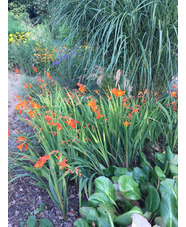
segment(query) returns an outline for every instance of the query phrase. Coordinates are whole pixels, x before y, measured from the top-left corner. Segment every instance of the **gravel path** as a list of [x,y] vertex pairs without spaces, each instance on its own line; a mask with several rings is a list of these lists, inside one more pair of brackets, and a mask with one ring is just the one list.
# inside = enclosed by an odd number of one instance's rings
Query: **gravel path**
[[[78,210],[79,207],[77,190],[74,185],[70,186],[68,191],[69,203],[69,211],[67,214],[67,222],[65,222],[63,217],[60,211],[53,203],[47,192],[43,189],[37,187],[31,184],[35,181],[27,177],[17,179],[9,184],[8,209],[8,227],[19,227],[21,221],[25,223],[29,215],[33,213],[34,209],[39,208],[42,203],[45,203],[45,207],[44,211],[39,213],[37,217],[37,221],[41,218],[47,218],[52,222],[55,227],[59,227],[63,226],[69,227],[73,226],[73,223],[79,215]],[[16,103],[19,101],[15,101],[15,96],[19,94],[22,99],[24,95],[24,91],[23,76],[16,74],[18,73],[8,72],[8,118],[9,132],[11,137],[16,137],[16,134],[19,130],[25,133],[33,133],[32,128],[26,125],[20,120],[15,108]],[[8,144],[9,152],[14,152],[17,144],[9,138]],[[9,178],[11,179],[15,173],[10,171]],[[9,167],[12,163],[9,159]]]

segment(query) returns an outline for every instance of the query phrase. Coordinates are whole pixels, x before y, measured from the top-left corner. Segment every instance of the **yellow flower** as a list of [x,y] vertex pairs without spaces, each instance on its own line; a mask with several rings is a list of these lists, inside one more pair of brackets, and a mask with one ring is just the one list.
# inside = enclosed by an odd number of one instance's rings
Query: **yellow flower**
[[25,34],[28,36],[31,34],[28,32]]
[[19,34],[19,32],[16,32],[16,34]]
[[9,42],[12,42],[14,39],[11,37],[9,40]]
[[24,34],[24,32],[21,32],[21,34]]
[[25,43],[26,43],[26,41],[22,41]]
[[8,35],[11,37],[14,35],[10,34]]
[[16,44],[19,45],[19,43]]

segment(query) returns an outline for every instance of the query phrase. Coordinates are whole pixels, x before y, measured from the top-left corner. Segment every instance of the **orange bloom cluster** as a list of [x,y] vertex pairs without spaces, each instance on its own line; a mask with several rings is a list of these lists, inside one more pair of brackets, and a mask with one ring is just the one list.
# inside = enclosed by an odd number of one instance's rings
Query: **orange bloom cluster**
[[39,157],[39,158],[34,166],[36,169],[41,168],[43,167],[44,163],[46,163],[47,160],[49,160],[50,156],[45,154],[43,157]]
[[66,123],[74,129],[76,128],[76,124],[79,123],[78,121],[74,120],[71,118],[72,119],[68,119],[68,120],[64,122]]
[[[21,151],[23,150],[23,147],[24,147],[24,150],[27,150],[28,149],[28,145],[27,144],[25,145],[25,141],[27,140],[23,136],[21,136],[17,138],[18,140],[15,141],[20,144],[15,147],[18,148]],[[23,143],[22,143],[23,142]],[[24,146],[25,146],[25,147]]]
[[67,165],[66,161],[67,163],[67,159],[65,158],[64,160],[58,163],[57,164],[63,168],[61,169],[68,169],[69,165]]
[[27,83],[29,84],[25,84],[24,82],[25,89],[29,88],[27,87],[31,88],[32,87],[31,84]]
[[174,91],[176,92],[170,92],[172,97],[177,98],[178,96],[178,91]]
[[96,112],[98,108],[98,104],[97,106],[96,103],[97,101],[92,99],[89,101],[88,102],[87,106],[88,106],[93,110],[91,111]]
[[128,125],[132,124],[127,121],[123,122],[125,123],[121,123],[124,124],[127,128],[128,126]]
[[20,74],[18,69],[17,68],[13,71],[16,72],[18,73],[16,74]]
[[125,91],[122,91],[115,88],[111,89],[112,94],[113,94],[117,97],[123,96],[125,93]]
[[[88,105],[94,113],[95,111],[97,115],[96,114],[96,119],[100,119],[98,118],[103,117],[103,114],[101,114],[100,107],[98,109],[98,105],[96,105],[97,100],[90,99],[92,100],[88,101],[87,107]],[[91,96],[90,98],[92,98]]]
[[32,66],[32,68],[37,74],[38,71],[36,67]]
[[178,109],[177,102],[172,102],[172,104],[171,102],[172,106],[169,106],[174,110],[172,111],[176,111]]
[[78,90],[84,95],[85,90],[86,92],[85,85],[80,84],[82,83],[77,83],[77,86],[80,88]]
[[56,51],[57,53],[56,45],[53,49],[52,45],[51,47],[43,48],[43,46],[37,43],[36,42],[37,48],[36,46],[34,51],[35,51],[34,55],[35,57],[33,61],[34,62],[37,64],[48,63],[52,62],[52,60],[53,62],[56,55]]

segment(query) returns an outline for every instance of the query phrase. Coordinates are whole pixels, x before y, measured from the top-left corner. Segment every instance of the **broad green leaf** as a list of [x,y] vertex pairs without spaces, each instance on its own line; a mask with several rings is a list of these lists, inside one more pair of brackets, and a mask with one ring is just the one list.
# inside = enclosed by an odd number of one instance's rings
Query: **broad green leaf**
[[35,216],[29,216],[27,222],[26,221],[27,227],[37,227],[37,223],[36,218]]
[[133,179],[134,179],[134,175],[133,171],[128,171],[124,174],[128,176],[129,176]]
[[171,194],[167,193],[166,193],[162,195],[160,205],[160,214],[163,218],[166,225],[166,227],[177,227],[178,225],[178,206],[176,198]]
[[129,201],[125,200],[124,204],[125,212],[126,212],[130,211],[133,207],[131,203]]
[[143,214],[140,208],[135,206],[136,207],[134,207],[129,211],[123,214],[116,217],[114,221],[116,223],[123,226],[123,225],[126,226],[130,225],[132,222],[132,218],[131,216],[136,213],[143,215]]
[[169,162],[173,165],[176,165],[177,167],[178,163],[178,155],[174,155],[173,159]]
[[89,227],[89,226],[85,220],[81,218],[77,219],[74,223],[74,226],[77,227]]
[[164,153],[157,153],[156,151],[155,156],[155,164],[161,168],[163,168],[166,161],[166,154]]
[[103,193],[99,192],[101,193],[95,193],[90,196],[88,200],[91,205],[96,208],[100,203],[112,205],[113,204],[109,198],[108,197],[108,196]]
[[44,218],[39,220],[40,226],[41,227],[53,227],[53,225],[51,221],[47,219]]
[[119,177],[114,176],[110,179],[112,179],[113,183],[117,183],[119,178]]
[[143,152],[140,152],[140,166],[144,168],[146,166],[148,166],[151,170],[152,168],[149,162],[147,161],[145,156]]
[[146,182],[148,183],[144,183],[140,185],[140,187],[142,194],[147,194],[148,192],[148,187],[151,185],[150,182]]
[[120,177],[120,176],[125,174],[127,172],[127,168],[117,167],[116,168],[114,172],[114,174],[116,177]]
[[163,227],[167,227],[166,226],[162,217],[158,216],[160,217],[156,217],[154,220],[154,223],[159,226]]
[[115,227],[113,226],[109,223],[109,219],[104,220],[106,219],[104,218],[100,217],[97,219],[98,227]]
[[171,196],[171,194],[177,198],[177,196],[175,190],[176,185],[176,181],[172,179],[166,178],[165,180],[161,181],[160,185],[160,189],[159,189],[161,194],[164,195],[162,194],[169,193]]
[[170,162],[174,157],[174,156],[169,146],[167,146],[166,149],[166,159]]
[[158,192],[154,186],[149,186],[148,190],[148,194],[145,200],[145,206],[146,210],[150,212],[154,212],[158,209],[160,202],[160,198]]
[[135,167],[133,171],[134,175],[134,180],[138,183],[144,183],[148,181],[149,179],[148,174],[142,169],[138,167]]
[[96,178],[94,182],[95,186],[95,193],[99,192],[103,193],[107,195],[111,201],[112,204],[114,204],[116,199],[115,192],[116,191],[114,186],[112,182],[107,178],[103,176]]
[[89,216],[89,220],[93,219],[91,220],[95,221],[97,218],[98,216],[99,218],[99,214],[95,208],[91,207],[81,207],[79,211],[82,218],[86,219],[87,220],[88,220],[88,216]]
[[138,187],[138,185],[130,176],[124,175],[125,176],[121,176],[118,181],[120,191],[126,196],[126,198],[133,200],[139,200],[141,197],[141,193]]
[[166,175],[165,177],[164,173],[159,166],[155,166],[155,171],[159,179],[162,180],[166,178]]
[[113,166],[108,167],[110,168],[104,169],[103,170],[103,174],[104,172],[105,176],[110,177],[114,176],[114,172],[117,167]]
[[178,174],[178,166],[171,164],[170,163],[169,168],[173,176],[177,176]]
[[142,216],[142,215],[136,213],[131,216],[132,218],[132,227],[151,227],[151,226],[147,219]]
[[99,211],[101,218],[103,215],[104,217],[106,213],[109,217],[110,218],[108,219],[113,221],[116,215],[114,214],[117,213],[116,208],[114,207],[110,207],[109,205],[105,204],[99,204],[98,208],[96,209]]

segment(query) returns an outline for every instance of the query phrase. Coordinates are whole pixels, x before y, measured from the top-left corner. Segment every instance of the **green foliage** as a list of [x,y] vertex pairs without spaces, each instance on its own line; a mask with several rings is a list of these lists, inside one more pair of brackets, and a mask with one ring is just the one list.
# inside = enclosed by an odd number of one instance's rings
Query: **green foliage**
[[[148,193],[146,193],[142,190],[142,186],[143,182],[137,183],[135,181],[135,176],[131,177],[123,173],[114,184],[106,177],[100,177],[96,178],[94,182],[95,186],[95,192],[90,196],[89,200],[90,206],[80,208],[80,212],[82,219],[78,223],[80,224],[83,219],[85,219],[90,227],[94,222],[94,226],[101,226],[99,219],[104,217],[103,220],[108,224],[103,226],[113,227],[114,226],[128,226],[135,223],[139,225],[136,226],[145,226],[149,227],[151,226],[147,219],[161,226],[177,226],[178,220],[178,212],[177,210],[178,206],[177,183],[177,179],[171,175],[165,175],[171,177],[163,180],[159,180],[154,169],[151,168],[148,174],[145,170],[146,177],[150,185],[148,188]],[[115,198],[113,204],[104,199],[108,197],[108,191],[111,197]],[[108,187],[109,190],[101,190],[102,195],[103,196],[99,197],[97,191],[100,191],[100,186],[103,189]],[[92,200],[98,198],[97,203],[92,204]],[[173,159],[169,160],[167,156],[165,161],[170,161]],[[144,170],[146,167],[141,168],[137,167],[139,169]],[[140,194],[140,196],[133,197],[135,192],[135,196]],[[116,190],[111,190],[113,186]],[[117,170],[120,167],[116,167]],[[161,217],[159,215],[160,213]]]
[[44,218],[37,220],[36,215],[40,212],[44,211],[44,207],[45,205],[44,203],[39,207],[40,208],[34,209],[33,214],[31,211],[30,214],[25,222],[20,222],[20,227],[23,227],[26,221],[26,226],[31,227],[39,227],[37,226],[44,227],[53,227],[53,225],[51,221],[45,218]]
[[[148,89],[159,88],[161,92],[164,87],[168,88],[168,83],[173,75],[177,72],[177,20],[178,15],[177,8],[177,1],[172,0],[163,2],[159,0],[154,0],[149,2],[145,0],[143,1],[101,1],[73,0],[69,1],[57,0],[51,3],[50,11],[51,13],[51,25],[54,31],[62,25],[70,25],[68,40],[78,37],[82,44],[85,40],[89,46],[88,57],[85,54],[82,62],[87,63],[83,73],[88,77],[95,69],[95,65],[103,66],[104,75],[111,75],[111,81],[118,68],[122,70],[122,75],[120,81],[121,88],[123,88],[125,79],[128,78],[133,87],[135,92],[144,88]],[[80,75],[78,71],[76,72]]]
[[17,32],[21,33],[22,32],[26,33],[27,31],[25,27],[23,25],[22,20],[21,20],[17,18],[15,18],[15,17],[12,13],[8,12],[8,35],[13,34],[15,34]]

